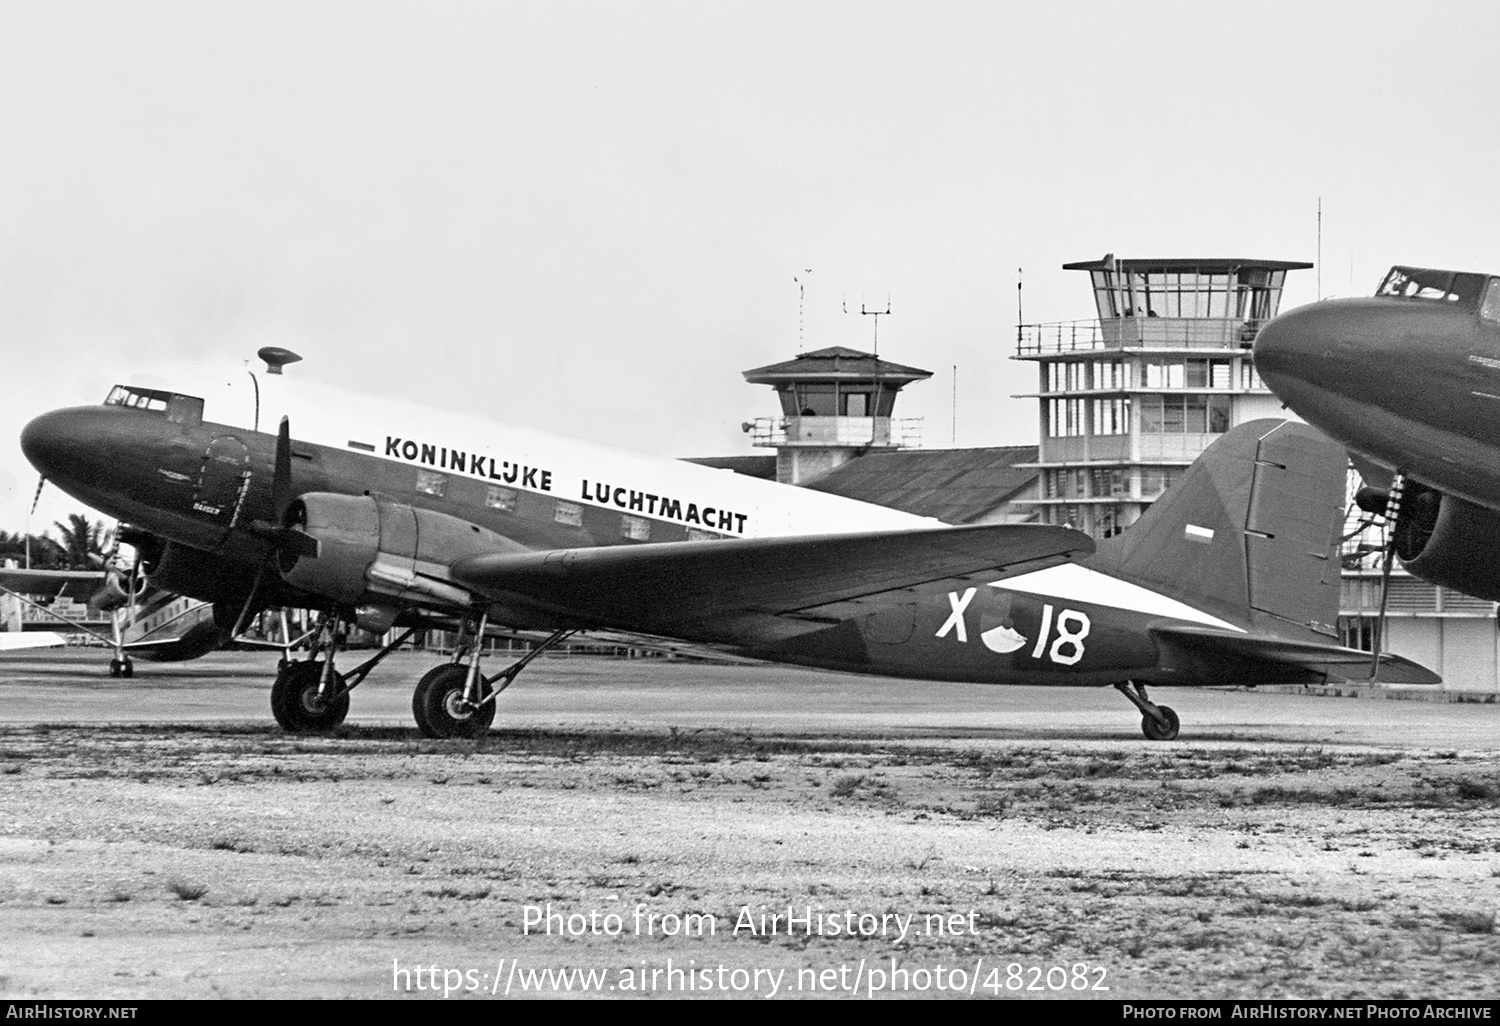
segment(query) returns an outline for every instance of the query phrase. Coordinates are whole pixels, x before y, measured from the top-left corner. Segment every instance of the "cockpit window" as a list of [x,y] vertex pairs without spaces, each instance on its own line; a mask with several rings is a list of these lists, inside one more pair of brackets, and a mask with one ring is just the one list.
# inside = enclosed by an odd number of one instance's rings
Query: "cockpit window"
[[1384,296],[1457,302],[1473,308],[1477,307],[1489,280],[1485,275],[1464,272],[1396,266],[1389,272],[1376,292],[1376,296]]
[[1480,308],[1480,314],[1482,318],[1492,321],[1500,321],[1500,278],[1490,278],[1488,282]]
[[156,390],[117,385],[112,388],[103,405],[117,405],[156,411],[165,411],[173,394]]
[[168,420],[177,423],[190,425],[201,423],[203,414],[204,402],[202,398],[133,386],[115,385],[104,400],[104,405],[115,405],[155,412],[165,412]]

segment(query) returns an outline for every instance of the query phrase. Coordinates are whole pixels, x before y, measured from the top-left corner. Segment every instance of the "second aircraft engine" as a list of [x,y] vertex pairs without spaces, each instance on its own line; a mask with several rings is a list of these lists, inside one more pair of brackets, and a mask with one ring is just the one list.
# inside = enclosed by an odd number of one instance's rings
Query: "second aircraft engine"
[[1492,510],[1412,482],[1405,489],[1395,528],[1396,554],[1409,572],[1437,585],[1452,588],[1481,599],[1500,602],[1500,576],[1492,557],[1500,546],[1500,511]]
[[295,500],[287,511],[285,526],[317,541],[317,556],[307,556],[284,548],[279,559],[280,576],[289,584],[356,610],[358,625],[379,632],[388,628],[402,608],[414,605],[441,608],[468,607],[472,599],[468,591],[451,583],[447,567],[458,558],[485,553],[523,551],[523,547],[504,536],[458,517],[367,495],[353,496],[330,493],[308,493]]

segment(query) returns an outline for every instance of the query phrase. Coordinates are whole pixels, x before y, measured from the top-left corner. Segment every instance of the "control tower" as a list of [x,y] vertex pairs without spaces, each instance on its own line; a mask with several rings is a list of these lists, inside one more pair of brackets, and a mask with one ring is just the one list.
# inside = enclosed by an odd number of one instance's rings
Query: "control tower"
[[920,418],[895,419],[892,414],[897,393],[908,384],[932,377],[929,371],[885,361],[873,354],[837,346],[796,355],[789,361],[742,372],[748,383],[772,385],[780,400],[783,416],[759,418],[744,425],[754,445],[777,449],[777,481],[802,485],[868,451],[914,447],[920,444]]
[[1039,399],[1039,497],[1034,500],[1043,523],[1070,525],[1102,539],[1133,523],[1208,445],[1232,426],[1259,417],[1286,416],[1253,367],[1249,348],[1260,326],[1277,313],[1287,270],[1312,268],[1311,263],[1231,258],[1119,259],[1107,254],[1103,259],[1066,264],[1063,269],[1089,272],[1098,320],[1019,325],[1015,358],[1037,363],[1039,392],[1026,395]]

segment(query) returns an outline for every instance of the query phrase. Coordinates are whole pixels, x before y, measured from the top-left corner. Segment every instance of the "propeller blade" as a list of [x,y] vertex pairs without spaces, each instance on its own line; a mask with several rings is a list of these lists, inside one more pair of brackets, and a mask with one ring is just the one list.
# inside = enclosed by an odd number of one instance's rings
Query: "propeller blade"
[[272,488],[273,523],[280,526],[292,500],[291,485],[291,449],[289,423],[288,417],[283,416],[280,421],[275,452],[274,474]]

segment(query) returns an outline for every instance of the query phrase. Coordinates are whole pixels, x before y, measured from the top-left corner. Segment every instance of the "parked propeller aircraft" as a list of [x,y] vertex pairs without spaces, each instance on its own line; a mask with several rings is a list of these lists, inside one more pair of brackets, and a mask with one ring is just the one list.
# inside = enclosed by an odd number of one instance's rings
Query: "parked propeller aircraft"
[[1392,268],[1373,297],[1322,301],[1281,314],[1262,329],[1254,345],[1255,366],[1270,388],[1297,414],[1349,448],[1369,486],[1357,498],[1362,508],[1393,520],[1392,547],[1406,569],[1416,576],[1484,599],[1500,600],[1500,360],[1500,277],[1486,274],[1399,266]]
[[[1131,529],[1101,545],[1069,528],[1037,525],[949,527],[893,510],[676,461],[641,456],[415,404],[356,396],[279,373],[296,354],[266,348],[269,373],[237,371],[188,392],[117,386],[102,406],[55,410],[26,425],[21,446],[32,463],[64,491],[158,539],[147,577],[154,585],[214,603],[220,622],[240,627],[262,606],[300,606],[323,611],[308,657],[284,666],[271,688],[272,714],[289,731],[325,731],[343,722],[351,692],[388,653],[424,624],[458,625],[468,642],[415,685],[413,718],[429,737],[473,736],[490,728],[497,697],[541,651],[582,629],[623,631],[708,645],[753,658],[866,673],[982,683],[1113,685],[1141,710],[1146,737],[1171,740],[1179,731],[1178,715],[1146,697],[1148,684],[1216,685],[1322,681],[1370,658],[1333,641],[1339,582],[1338,539],[1344,511],[1344,452],[1307,427],[1273,420],[1244,425],[1227,434]],[[493,676],[482,672],[483,636],[501,625],[549,633],[546,642]],[[405,627],[384,649],[347,673],[334,666],[349,624],[380,633]],[[1384,679],[1435,683],[1432,673],[1396,656],[1382,659]],[[275,436],[260,430],[274,413],[283,415]]]
[[[0,591],[16,602],[46,609],[72,629],[95,637],[112,647],[113,653],[109,666],[112,677],[133,677],[133,657],[158,662],[190,660],[223,646],[231,637],[227,630],[215,622],[214,607],[202,601],[149,586],[143,576],[114,568],[95,570],[26,569],[0,566]],[[110,633],[106,635],[78,621],[71,621],[42,604],[67,596],[110,615]],[[52,632],[25,632],[25,637],[44,636],[56,639],[51,642],[35,642],[24,647],[65,643],[62,637]],[[160,547],[157,538],[137,532],[137,536],[152,552]],[[0,648],[24,646],[14,638],[0,632]],[[20,624],[8,625],[9,635],[20,635]]]

